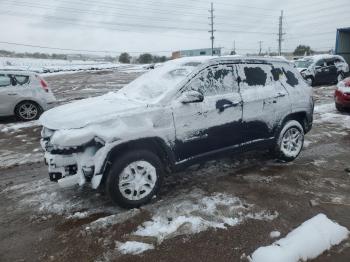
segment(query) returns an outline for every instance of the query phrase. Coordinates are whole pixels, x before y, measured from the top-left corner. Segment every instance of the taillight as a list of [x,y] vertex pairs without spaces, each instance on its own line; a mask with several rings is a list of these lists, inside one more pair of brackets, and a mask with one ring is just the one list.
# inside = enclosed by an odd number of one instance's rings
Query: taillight
[[40,83],[42,88],[45,92],[49,92],[48,86],[47,82],[43,79],[40,79]]

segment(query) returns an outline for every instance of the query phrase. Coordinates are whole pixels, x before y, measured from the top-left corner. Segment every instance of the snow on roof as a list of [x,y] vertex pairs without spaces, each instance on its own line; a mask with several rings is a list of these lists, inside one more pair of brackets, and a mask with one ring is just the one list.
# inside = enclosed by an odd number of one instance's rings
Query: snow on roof
[[319,214],[305,222],[288,234],[286,237],[279,240],[269,246],[258,248],[252,255],[250,262],[292,262],[305,261],[309,259],[313,259],[320,255],[325,251],[330,249],[332,246],[340,244],[344,240],[348,238],[349,234],[348,229],[338,224],[327,218],[327,216],[323,214]]
[[324,54],[320,54],[320,55],[307,56],[301,59],[302,60],[310,59],[314,61],[317,61],[323,59],[331,59],[337,57],[341,57],[337,55]]

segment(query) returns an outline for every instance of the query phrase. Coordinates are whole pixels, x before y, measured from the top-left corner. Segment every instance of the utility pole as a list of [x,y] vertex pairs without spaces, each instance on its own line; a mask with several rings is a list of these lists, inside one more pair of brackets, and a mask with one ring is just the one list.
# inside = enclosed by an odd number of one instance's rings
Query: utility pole
[[209,20],[210,18],[210,23],[209,25],[211,26],[211,30],[208,32],[211,33],[211,38],[210,36],[211,42],[211,53],[213,57],[214,53],[214,32],[217,30],[214,30],[214,12],[213,3],[211,3],[211,9],[209,11],[210,15]]
[[263,41],[258,41],[259,45],[259,56],[261,56],[262,49],[262,45]]
[[283,34],[284,36],[283,29],[283,10],[281,10],[281,14],[279,18],[279,24],[278,41],[278,53],[280,57],[282,53],[282,48]]
[[233,49],[230,54],[232,55],[236,55],[235,41],[234,39],[233,45]]

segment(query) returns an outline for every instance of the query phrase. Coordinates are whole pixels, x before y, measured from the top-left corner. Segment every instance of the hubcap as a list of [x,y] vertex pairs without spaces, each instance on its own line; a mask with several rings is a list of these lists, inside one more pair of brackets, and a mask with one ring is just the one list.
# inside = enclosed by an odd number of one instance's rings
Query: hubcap
[[126,167],[124,169],[120,175],[119,184],[119,189],[121,193],[126,199],[131,200],[139,200],[145,197],[151,193],[155,186],[157,179],[156,168],[148,162],[144,161],[136,161],[131,163]]
[[300,131],[300,130],[294,127],[292,127],[286,131],[282,139],[281,148],[281,149],[284,153],[286,155],[290,157],[296,157],[299,153],[302,148],[303,142],[303,135]]
[[35,119],[38,113],[38,109],[37,108],[34,104],[30,103],[25,103],[20,106],[19,111],[20,116],[24,119],[29,120]]

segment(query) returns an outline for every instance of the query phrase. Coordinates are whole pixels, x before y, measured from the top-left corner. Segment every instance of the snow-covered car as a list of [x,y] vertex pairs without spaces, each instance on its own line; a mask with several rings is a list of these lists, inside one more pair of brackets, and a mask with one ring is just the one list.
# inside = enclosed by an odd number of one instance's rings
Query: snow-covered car
[[40,120],[43,126],[41,144],[45,151],[45,158],[48,165],[50,179],[63,184],[91,182],[93,188],[105,188],[111,199],[120,205],[128,208],[137,207],[150,201],[159,190],[164,173],[178,171],[185,167],[224,153],[262,148],[271,150],[280,160],[293,161],[302,150],[305,133],[309,132],[312,126],[314,104],[312,97],[312,90],[289,62],[280,59],[233,57],[199,57],[183,58],[166,62],[161,66],[141,76],[117,92],[64,105],[53,109],[43,114]]
[[23,121],[28,121],[38,119],[43,112],[55,106],[56,100],[46,81],[36,74],[28,71],[12,70],[0,70],[0,116],[10,116],[14,115],[19,119]]
[[309,85],[324,84],[333,84],[338,82],[342,80],[346,76],[349,71],[349,66],[344,59],[344,58],[338,55],[316,55],[314,56],[308,56],[298,60],[294,61],[295,66],[301,74],[303,78],[307,81]]
[[334,98],[335,96],[335,105],[338,111],[342,112],[343,111],[347,109],[350,109],[350,77],[349,77],[338,83],[335,93]]

